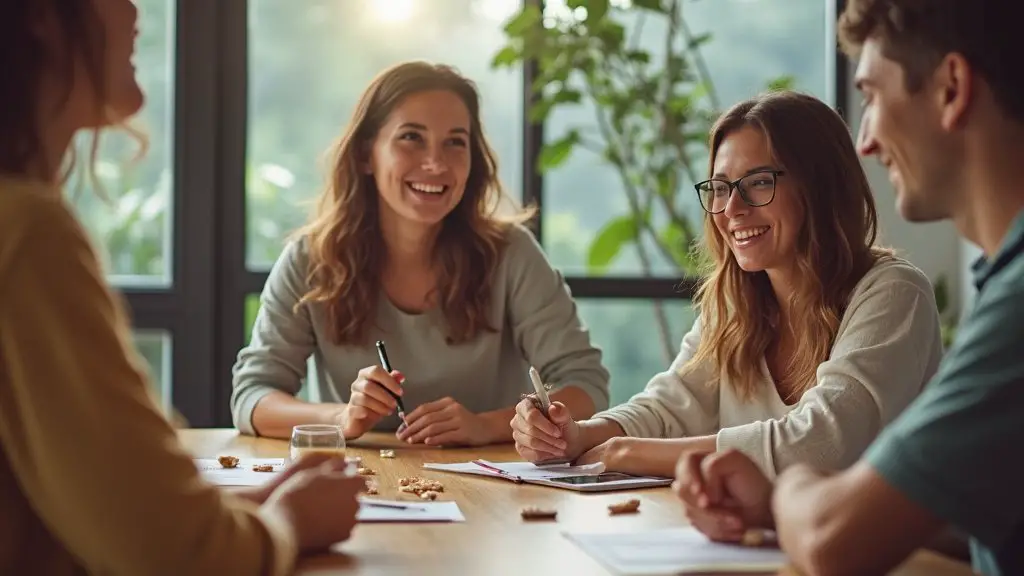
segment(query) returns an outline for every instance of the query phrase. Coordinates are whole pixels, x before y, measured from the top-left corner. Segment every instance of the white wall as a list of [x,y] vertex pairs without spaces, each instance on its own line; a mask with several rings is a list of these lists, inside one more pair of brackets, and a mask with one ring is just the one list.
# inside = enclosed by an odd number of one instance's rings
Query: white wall
[[[967,270],[973,258],[970,246],[960,240],[952,224],[948,222],[917,224],[905,222],[896,211],[894,190],[888,179],[887,170],[874,158],[864,158],[862,162],[873,190],[879,216],[880,234],[880,243],[893,247],[904,257],[920,268],[934,282],[941,274],[946,277],[950,290],[950,303],[953,309],[962,309],[962,295],[970,295],[970,280]],[[851,62],[848,89],[850,103],[845,114],[855,135],[859,129],[862,109],[859,104],[859,95],[851,80],[855,66]]]

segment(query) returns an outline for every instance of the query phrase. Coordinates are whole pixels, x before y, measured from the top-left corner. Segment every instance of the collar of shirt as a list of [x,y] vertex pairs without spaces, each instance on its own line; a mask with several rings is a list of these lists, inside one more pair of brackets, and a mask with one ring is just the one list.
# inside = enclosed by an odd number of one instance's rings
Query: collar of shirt
[[979,292],[989,280],[1024,251],[1024,211],[1020,211],[1013,220],[1010,227],[994,257],[990,260],[983,256],[978,258],[971,266],[975,287]]

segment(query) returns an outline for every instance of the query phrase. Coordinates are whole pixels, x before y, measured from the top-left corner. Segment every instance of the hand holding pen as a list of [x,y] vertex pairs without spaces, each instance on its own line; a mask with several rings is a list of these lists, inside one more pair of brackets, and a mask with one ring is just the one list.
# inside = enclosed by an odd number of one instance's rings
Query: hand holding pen
[[346,438],[358,437],[368,431],[381,420],[398,410],[404,421],[404,408],[400,399],[403,393],[401,384],[405,378],[400,372],[377,365],[362,368],[351,386],[351,394],[342,419],[342,424]]
[[547,391],[535,369],[531,367],[530,374],[535,393],[524,398],[516,407],[516,413],[510,423],[517,451],[525,459],[536,463],[572,460],[579,456],[584,450],[582,446],[578,446],[580,437],[579,424],[573,420],[566,406],[560,402],[550,402]]

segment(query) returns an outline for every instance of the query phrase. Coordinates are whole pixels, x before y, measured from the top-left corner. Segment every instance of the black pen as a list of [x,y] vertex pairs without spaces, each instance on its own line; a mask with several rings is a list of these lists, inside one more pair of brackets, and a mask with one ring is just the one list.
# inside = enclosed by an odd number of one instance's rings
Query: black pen
[[[390,374],[392,372],[392,368],[388,359],[383,340],[377,340],[376,346],[381,364],[384,370]],[[385,386],[384,388],[397,402],[399,410],[398,414],[403,423],[407,425],[404,404],[400,396],[395,393]]]

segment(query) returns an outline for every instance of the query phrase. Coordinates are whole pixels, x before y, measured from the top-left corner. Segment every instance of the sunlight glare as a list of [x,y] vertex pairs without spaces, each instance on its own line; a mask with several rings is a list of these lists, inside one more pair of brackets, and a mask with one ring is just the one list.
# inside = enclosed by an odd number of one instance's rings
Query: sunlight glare
[[407,21],[414,15],[416,0],[370,0],[370,6],[375,18],[381,21],[395,23]]
[[521,0],[476,0],[473,4],[474,11],[479,15],[494,22],[504,23],[510,18],[518,13],[521,7]]

